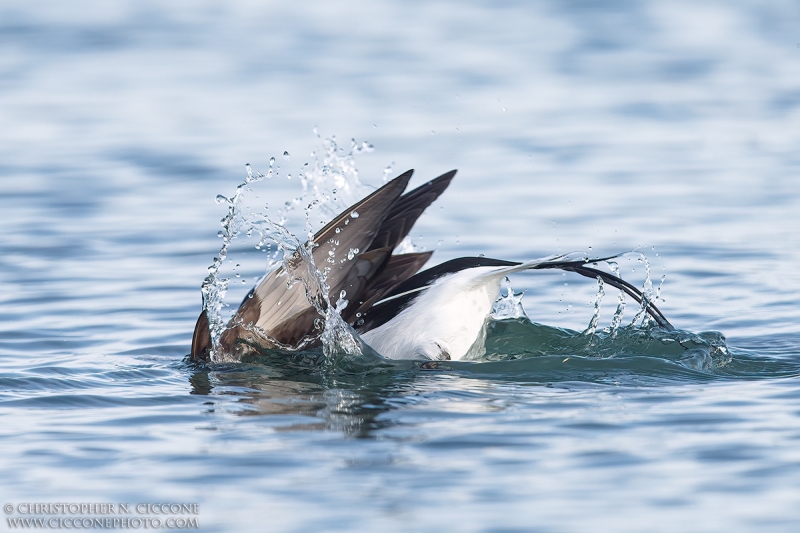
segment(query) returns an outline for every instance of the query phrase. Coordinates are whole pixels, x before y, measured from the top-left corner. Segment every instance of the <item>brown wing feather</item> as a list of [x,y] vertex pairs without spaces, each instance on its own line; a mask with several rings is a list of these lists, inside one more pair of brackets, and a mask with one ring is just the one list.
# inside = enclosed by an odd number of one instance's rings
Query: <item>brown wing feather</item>
[[[359,301],[363,300],[365,291],[377,274],[387,263],[390,259],[392,250],[387,247],[363,253],[359,256],[354,265],[349,271],[344,284],[345,297],[348,301],[348,305],[341,312],[342,318],[347,322],[352,323],[356,313]],[[338,297],[338,295],[331,295],[331,301]]]
[[[331,267],[326,279],[332,299],[338,298],[338,294],[344,287],[350,270],[359,254],[378,247],[370,247],[386,218],[392,211],[393,206],[401,196],[413,173],[412,169],[397,177],[339,215],[315,235],[315,242],[320,245],[312,251],[316,267],[321,270],[326,267]],[[351,217],[354,212],[356,218]]]
[[[329,269],[326,280],[330,289],[329,297],[336,299],[346,284],[350,269],[357,265],[360,254],[369,247],[382,223],[405,188],[413,172],[410,170],[391,181],[362,200],[351,206],[314,235],[317,245],[311,253],[318,269]],[[282,267],[268,274],[259,284],[250,298],[245,299],[234,317],[233,322],[240,322],[244,325],[253,324],[274,340],[287,345],[293,344],[311,332],[308,326],[310,309],[316,317],[316,312],[308,301],[302,283],[296,283],[288,287],[289,278]],[[221,340],[224,349],[241,334],[241,327],[234,327],[225,332]]]

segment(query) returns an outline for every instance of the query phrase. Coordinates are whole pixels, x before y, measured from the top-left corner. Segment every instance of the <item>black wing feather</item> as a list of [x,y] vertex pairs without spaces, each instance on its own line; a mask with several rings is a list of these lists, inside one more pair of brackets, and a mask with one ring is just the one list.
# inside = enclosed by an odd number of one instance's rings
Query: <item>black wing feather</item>
[[414,275],[429,259],[434,252],[426,252],[395,255],[391,256],[385,266],[383,271],[374,277],[367,290],[363,294],[356,313],[362,313],[370,308],[398,285]]
[[457,171],[452,170],[405,194],[396,201],[375,236],[369,250],[385,247],[394,248],[407,236],[416,221],[426,208],[446,190]]

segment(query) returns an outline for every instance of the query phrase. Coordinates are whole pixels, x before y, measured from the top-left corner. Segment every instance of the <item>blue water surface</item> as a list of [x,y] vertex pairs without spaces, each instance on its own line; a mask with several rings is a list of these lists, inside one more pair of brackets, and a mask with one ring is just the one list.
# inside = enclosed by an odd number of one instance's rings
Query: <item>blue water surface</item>
[[[198,502],[203,531],[324,531],[637,532],[796,531],[800,518],[800,20],[800,5],[793,1],[483,2],[180,2],[118,1],[31,2],[7,0],[0,6],[0,428],[0,502]],[[514,360],[451,364],[434,372],[411,368],[365,375],[285,372],[257,362],[201,368],[184,363],[200,304],[200,285],[220,245],[218,193],[230,196],[244,177],[246,162],[265,172],[273,156],[278,175],[261,183],[257,194],[272,210],[299,195],[302,165],[319,159],[333,135],[345,158],[354,139],[376,147],[354,158],[362,182],[377,187],[385,175],[415,168],[413,186],[455,167],[460,170],[451,187],[418,223],[411,237],[417,246],[436,250],[434,262],[470,254],[520,260],[576,251],[603,256],[637,249],[647,258],[654,286],[664,277],[659,306],[680,331],[723,341],[710,366],[689,361],[635,332],[610,348],[579,336],[593,315],[597,284],[559,273],[530,272],[512,278],[530,319],[494,323],[486,349]],[[264,269],[264,254],[242,247],[243,275],[228,299],[235,303]],[[622,276],[641,287],[646,267],[634,253],[620,263]],[[599,325],[607,328],[616,305],[616,294],[607,289]],[[301,236],[305,222],[299,209],[287,224]]]

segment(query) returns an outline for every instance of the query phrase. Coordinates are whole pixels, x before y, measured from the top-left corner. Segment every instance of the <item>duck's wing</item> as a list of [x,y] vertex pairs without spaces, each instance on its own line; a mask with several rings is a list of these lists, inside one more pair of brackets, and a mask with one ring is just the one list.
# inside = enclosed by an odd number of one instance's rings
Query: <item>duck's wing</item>
[[[393,206],[371,245],[369,250],[394,249],[408,235],[417,219],[447,188],[458,170],[451,170],[403,195]],[[352,324],[357,315],[362,313],[397,286],[417,273],[431,257],[432,251],[425,252],[391,255],[375,276],[370,279],[361,293],[347,292],[353,297],[350,302],[356,302],[342,316],[347,321]]]
[[[319,270],[330,269],[327,274],[326,281],[330,289],[330,296],[334,301],[352,278],[350,271],[363,264],[359,262],[365,253],[383,247],[371,245],[382,230],[385,221],[391,214],[413,174],[413,170],[409,170],[383,186],[359,202],[348,208],[315,234],[314,240],[319,245],[313,251],[314,262]],[[365,259],[373,266],[379,253]],[[392,250],[388,250],[387,259]]]
[[394,205],[378,231],[371,245],[369,250],[386,247],[395,248],[408,234],[416,221],[428,206],[440,196],[447,188],[458,170],[452,170],[403,195]]
[[[371,281],[362,294],[352,313],[352,317],[362,314],[399,284],[410,278],[420,270],[432,255],[432,251],[426,252],[392,255],[378,276]],[[347,321],[352,323],[348,316]]]
[[[330,289],[330,295],[337,295],[353,277],[347,278],[351,270],[361,268],[374,274],[375,257],[369,256],[362,259],[363,251],[368,249],[392,208],[405,189],[413,173],[410,169],[345,210],[314,235],[315,246],[311,253],[317,269],[328,269],[326,281]],[[283,266],[265,276],[243,301],[219,341],[224,349],[228,350],[238,338],[263,337],[260,341],[274,341],[276,346],[294,345],[313,332],[313,321],[318,315],[307,299],[304,284],[293,282]],[[206,360],[211,346],[207,317],[204,310],[198,319],[192,345],[192,359]],[[307,262],[302,261],[298,250],[287,262],[288,266],[300,269],[309,267]],[[294,276],[303,276],[303,272],[294,272]]]
[[[438,198],[447,188],[458,170],[451,170],[401,196],[392,206],[379,228],[367,252],[362,253],[354,265],[349,270],[341,286],[349,303],[341,313],[343,319],[353,325],[357,315],[395,287],[418,272],[434,252],[427,252],[392,255],[394,248],[408,235],[416,221],[430,204]],[[336,301],[341,293],[338,286],[331,285],[330,298],[332,302]]]
[[[401,196],[413,173],[410,169],[347,209],[314,235],[317,244],[312,253],[315,265],[320,270],[327,270],[326,278],[330,300],[335,303],[343,290],[351,301],[359,301],[364,291],[374,294],[378,288],[384,288],[393,281],[397,283],[409,277],[423,265],[422,255],[415,255],[412,261],[397,260],[388,272],[385,267],[389,264],[392,250],[405,237],[424,210],[447,188],[456,171],[451,171]],[[254,324],[268,333],[278,324],[282,323],[310,305],[301,284],[289,289],[282,289],[284,271],[280,269],[266,277],[255,290],[252,297],[245,301],[240,309],[243,319],[251,307],[258,307],[259,315]]]
[[[367,256],[363,253],[371,244],[385,219],[407,185],[414,170],[409,170],[350,207],[315,234],[314,240],[317,245],[312,252],[315,265],[320,271],[327,270],[326,282],[329,288],[329,297],[336,299],[338,295],[353,278],[350,272],[363,270],[367,273],[374,270],[375,257]],[[251,297],[245,300],[237,313],[245,323],[251,322],[270,337],[277,331],[281,332],[279,343],[288,344],[310,333],[301,320],[297,331],[285,325],[312,307],[308,300],[302,282],[287,286],[290,278],[282,267],[265,277],[255,289]],[[292,258],[288,264],[300,263]],[[299,269],[309,265],[300,264]]]

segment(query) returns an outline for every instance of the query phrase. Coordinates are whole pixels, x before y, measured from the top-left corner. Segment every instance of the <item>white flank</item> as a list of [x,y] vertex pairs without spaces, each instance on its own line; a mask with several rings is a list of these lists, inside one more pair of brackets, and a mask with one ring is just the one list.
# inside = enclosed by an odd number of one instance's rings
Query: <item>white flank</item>
[[396,316],[381,326],[362,334],[363,340],[385,357],[391,359],[445,359],[458,360],[464,357],[476,343],[484,340],[486,319],[499,295],[502,280],[507,274],[536,266],[546,260],[537,260],[510,267],[474,267],[441,277]]

